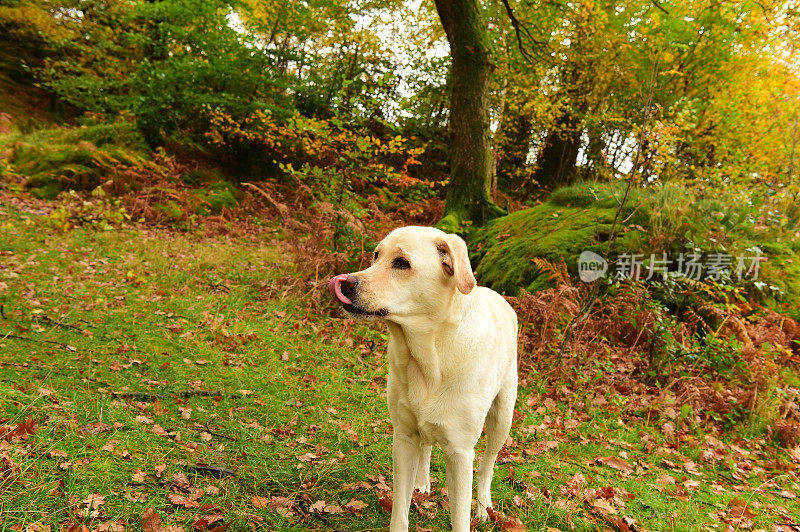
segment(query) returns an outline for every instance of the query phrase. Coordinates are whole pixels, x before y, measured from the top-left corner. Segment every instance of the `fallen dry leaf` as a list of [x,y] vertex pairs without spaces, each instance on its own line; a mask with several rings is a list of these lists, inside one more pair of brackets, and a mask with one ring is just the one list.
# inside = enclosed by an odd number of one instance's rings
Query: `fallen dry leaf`
[[220,514],[211,514],[213,515],[204,516],[196,520],[192,525],[195,530],[204,530],[209,528],[212,524],[222,520],[223,516]]
[[597,458],[597,462],[599,462],[603,464],[623,472],[629,473],[633,471],[633,466],[627,461],[617,457],[603,457]]
[[252,504],[257,508],[262,509],[267,508],[270,500],[264,497],[253,495],[251,498]]
[[355,499],[351,499],[345,506],[348,510],[355,512],[359,512],[367,507],[369,505],[360,500]]
[[94,493],[96,494],[91,494],[86,497],[82,502],[90,509],[96,509],[100,506],[105,504],[105,497],[98,493]]
[[685,471],[690,474],[698,476],[702,476],[702,474],[697,468],[697,464],[690,460],[685,462],[684,461],[683,467],[684,466]]
[[386,511],[391,513],[393,504],[392,499],[391,499],[387,497],[380,497],[378,501],[380,506]]
[[292,517],[294,514],[293,505],[294,507],[294,501],[286,497],[278,496],[272,496],[268,506],[273,509],[279,514],[287,518]]
[[187,497],[181,495],[175,494],[169,494],[168,497],[172,504],[178,506],[183,506],[187,508],[199,508],[200,506],[198,502]]
[[598,510],[602,513],[606,513],[612,515],[617,513],[617,511],[607,500],[603,499],[597,499],[591,502],[594,509]]
[[154,507],[149,507],[144,512],[141,519],[142,529],[145,532],[165,532],[165,529],[162,523],[160,515],[155,511]]
[[112,426],[101,422],[96,422],[94,423],[90,423],[79,427],[76,431],[81,434],[88,435],[94,435],[106,432],[112,429]]
[[495,511],[492,507],[487,507],[486,510],[490,520],[496,524],[500,525],[501,530],[507,530],[513,532],[525,532],[525,526],[518,517],[508,517],[500,511]]
[[187,488],[189,486],[189,482],[186,474],[182,472],[178,472],[173,475],[173,480],[175,484],[179,487],[183,488]]

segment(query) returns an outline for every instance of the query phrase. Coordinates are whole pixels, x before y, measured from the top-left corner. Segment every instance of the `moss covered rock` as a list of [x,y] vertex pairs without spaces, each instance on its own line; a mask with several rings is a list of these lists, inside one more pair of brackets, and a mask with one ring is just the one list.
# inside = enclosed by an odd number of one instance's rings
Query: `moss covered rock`
[[154,203],[152,209],[167,220],[172,221],[176,221],[180,219],[184,216],[183,208],[175,200],[167,200],[167,201]]
[[237,190],[234,184],[224,181],[220,181],[209,185],[205,188],[194,191],[195,196],[201,200],[201,204],[195,213],[202,215],[219,214],[224,207],[232,208],[239,204],[235,194]]
[[670,186],[631,190],[628,200],[620,213],[616,238],[609,244],[613,222],[625,192],[624,184],[581,183],[557,190],[543,204],[496,219],[469,235],[472,262],[480,282],[508,295],[517,295],[522,288],[531,292],[550,287],[548,275],[537,268],[533,259],[544,259],[554,264],[563,259],[570,273],[577,276],[577,260],[581,252],[588,250],[610,259],[622,254],[641,254],[646,265],[649,254],[676,256],[681,253],[729,254],[735,264],[737,255],[752,256],[758,252],[767,259],[761,266],[759,278],[746,282],[748,294],[789,315],[800,316],[800,239],[796,238],[797,227],[766,228],[755,223],[757,217],[744,202],[727,202],[722,198],[699,200],[680,188]]
[[19,133],[4,136],[0,142],[0,149],[4,154],[11,169],[16,173],[28,177],[25,185],[34,196],[51,199],[60,192],[71,189],[78,190],[92,190],[105,181],[116,170],[139,166],[149,159],[147,147],[134,125],[127,122],[117,122],[110,124],[85,125],[78,127],[44,129],[25,134]]
[[[506,294],[517,295],[522,287],[531,292],[549,287],[547,276],[534,265],[533,259],[537,257],[557,264],[563,257],[571,271],[576,272],[577,256],[586,249],[599,254],[605,253],[605,243],[610,234],[616,210],[602,207],[588,208],[564,207],[550,202],[497,219],[471,237],[473,252],[471,260],[478,265],[476,274],[482,282]],[[645,235],[638,231],[628,231],[619,236],[614,243],[614,249],[636,248],[643,240]]]

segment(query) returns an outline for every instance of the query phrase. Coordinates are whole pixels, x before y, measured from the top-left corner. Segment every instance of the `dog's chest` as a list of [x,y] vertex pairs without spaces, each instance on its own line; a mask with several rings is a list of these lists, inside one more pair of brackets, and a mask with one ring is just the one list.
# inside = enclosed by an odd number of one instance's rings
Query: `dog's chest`
[[397,421],[402,424],[405,431],[411,434],[418,434],[421,440],[426,444],[431,445],[435,443],[440,443],[446,431],[443,422],[443,418],[436,402],[430,399],[414,402],[412,403],[407,396],[399,398],[396,406],[400,414]]
[[452,406],[445,396],[447,387],[442,386],[442,375],[437,348],[433,338],[413,337],[403,334],[392,334],[388,350],[390,365],[388,399],[397,415],[394,423],[402,425],[402,429],[419,434],[420,438],[428,443],[440,442],[444,429],[445,420],[452,418],[448,411]]
[[440,387],[438,383],[434,385],[423,373],[419,366],[412,360],[399,375],[393,375],[393,389],[389,396],[389,400],[394,402],[399,415],[397,421],[402,424],[404,429],[410,432],[419,434],[422,441],[428,444],[440,442],[445,431],[444,420],[449,419],[446,411],[448,406],[442,397]]

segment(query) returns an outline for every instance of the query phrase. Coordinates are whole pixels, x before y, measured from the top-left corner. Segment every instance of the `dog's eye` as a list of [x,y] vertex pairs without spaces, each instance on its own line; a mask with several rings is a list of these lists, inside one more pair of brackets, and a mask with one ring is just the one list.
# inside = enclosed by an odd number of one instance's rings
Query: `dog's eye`
[[379,256],[379,254],[376,250],[376,252],[374,252],[373,259],[375,261],[377,261]]
[[407,259],[406,259],[402,257],[397,257],[392,263],[392,268],[397,269],[410,269],[410,264]]

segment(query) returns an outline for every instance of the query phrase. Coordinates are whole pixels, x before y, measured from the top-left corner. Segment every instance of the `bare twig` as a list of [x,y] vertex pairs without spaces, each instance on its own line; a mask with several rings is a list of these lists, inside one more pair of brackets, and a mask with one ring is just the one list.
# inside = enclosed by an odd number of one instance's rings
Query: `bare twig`
[[194,465],[193,468],[198,472],[212,476],[215,478],[224,478],[230,476],[236,476],[236,472],[228,468],[223,467],[219,466],[208,466]]
[[40,321],[58,326],[59,327],[75,330],[80,332],[83,330],[73,325],[62,322],[58,320],[53,319],[45,315],[42,315],[35,318],[35,321]]
[[64,349],[71,351],[77,351],[74,347],[60,342],[47,340],[40,340],[21,336],[8,333],[3,335],[2,334],[2,339],[10,338],[13,339],[17,339],[27,341],[34,343],[44,343],[56,345]]
[[654,0],[650,0],[653,5],[657,8],[664,13],[668,15],[670,14],[668,10],[661,5],[658,1]]
[[226,435],[212,430],[209,425],[209,421],[207,421],[205,425],[207,429],[208,432],[213,436],[215,436],[223,438],[232,441],[238,441],[238,439]]
[[501,0],[505,8],[508,17],[515,31],[518,47],[524,58],[530,62],[534,60],[523,44],[522,35],[523,30],[530,39],[535,41],[528,30],[523,26],[521,25],[514,12],[508,0]]

